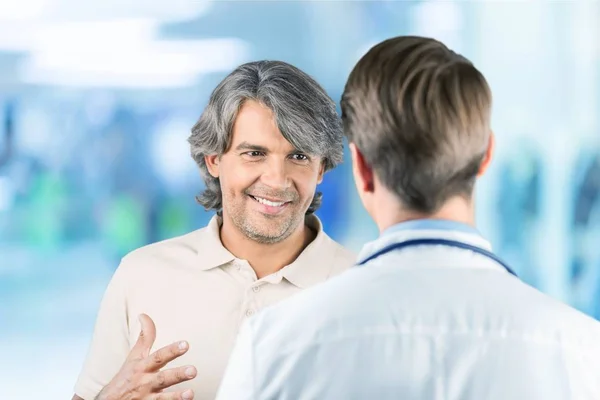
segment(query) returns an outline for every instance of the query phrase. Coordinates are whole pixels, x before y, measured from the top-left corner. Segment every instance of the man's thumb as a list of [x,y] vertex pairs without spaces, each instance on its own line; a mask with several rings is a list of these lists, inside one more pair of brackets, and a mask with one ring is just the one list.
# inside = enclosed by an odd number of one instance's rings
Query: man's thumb
[[139,319],[141,326],[141,331],[135,346],[134,345],[134,350],[136,354],[144,358],[148,356],[153,345],[156,337],[156,329],[155,325],[153,321],[148,315],[144,314],[140,314]]

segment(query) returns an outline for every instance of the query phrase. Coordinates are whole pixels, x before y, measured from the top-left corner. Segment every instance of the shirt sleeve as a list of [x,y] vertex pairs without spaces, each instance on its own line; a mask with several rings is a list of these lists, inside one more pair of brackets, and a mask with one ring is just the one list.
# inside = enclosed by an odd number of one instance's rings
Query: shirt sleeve
[[86,400],[93,400],[102,389],[114,377],[121,367],[130,351],[125,273],[122,261],[114,274],[103,296],[96,321],[91,343],[81,371],[75,386],[75,394]]
[[252,327],[250,323],[251,320],[247,320],[242,326],[237,338],[236,342],[217,395],[217,400],[229,400],[233,399],[240,400],[253,400],[259,398],[256,392],[255,383],[254,355],[253,342]]

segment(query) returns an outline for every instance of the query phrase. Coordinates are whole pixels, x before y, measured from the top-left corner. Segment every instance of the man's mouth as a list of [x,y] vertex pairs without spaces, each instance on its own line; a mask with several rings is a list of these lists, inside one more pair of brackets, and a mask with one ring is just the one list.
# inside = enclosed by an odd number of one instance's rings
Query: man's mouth
[[263,198],[250,195],[249,196],[258,202],[265,205],[273,207],[280,207],[289,202],[285,201],[276,201]]

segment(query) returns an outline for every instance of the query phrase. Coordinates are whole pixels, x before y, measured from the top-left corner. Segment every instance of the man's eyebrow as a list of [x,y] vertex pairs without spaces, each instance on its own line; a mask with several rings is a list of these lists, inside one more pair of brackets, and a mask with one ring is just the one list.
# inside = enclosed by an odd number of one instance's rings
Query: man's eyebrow
[[264,152],[268,152],[268,150],[266,147],[259,145],[252,144],[248,142],[245,141],[241,143],[236,147],[236,151],[243,150],[257,151]]

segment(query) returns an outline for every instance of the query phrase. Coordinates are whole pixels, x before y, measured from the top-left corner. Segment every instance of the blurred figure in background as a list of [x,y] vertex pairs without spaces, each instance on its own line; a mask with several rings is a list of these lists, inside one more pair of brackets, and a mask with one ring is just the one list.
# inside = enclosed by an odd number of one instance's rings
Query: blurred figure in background
[[491,252],[491,245],[475,230],[473,193],[476,178],[485,172],[492,158],[494,140],[490,126],[492,97],[487,81],[471,62],[434,39],[406,36],[387,40],[373,47],[357,64],[350,75],[342,99],[342,118],[350,145],[356,186],[363,204],[378,226],[382,236],[365,246],[359,256],[359,267],[268,309],[244,324],[219,393],[218,399],[489,399],[600,399],[600,323],[534,289],[514,276],[514,272]]
[[538,262],[535,258],[535,252],[530,243],[540,229],[539,225],[542,202],[540,194],[542,189],[543,167],[538,148],[523,137],[518,146],[511,146],[509,152],[499,164],[499,184],[501,189],[498,194],[495,209],[500,217],[497,222],[497,227],[499,234],[496,251],[503,254],[503,259],[511,265],[523,281],[538,288],[541,283],[539,277]]
[[580,162],[576,170],[580,173],[575,178],[572,220],[572,227],[571,242],[573,253],[569,272],[572,294],[572,304],[580,310],[600,320],[600,246],[597,245],[600,241],[600,154],[598,148],[594,146],[589,146],[583,149],[579,158]]
[[289,64],[275,61],[260,61],[242,65],[225,78],[212,93],[209,103],[189,138],[192,156],[200,168],[207,189],[197,198],[200,204],[217,213],[207,227],[188,234],[141,248],[124,257],[113,277],[102,301],[90,350],[75,388],[75,399],[145,399],[167,390],[160,398],[209,399],[214,397],[239,327],[243,320],[263,308],[341,272],[355,262],[355,256],[327,236],[314,212],[321,204],[321,194],[315,191],[325,172],[341,163],[343,151],[341,123],[333,102],[312,78]]

